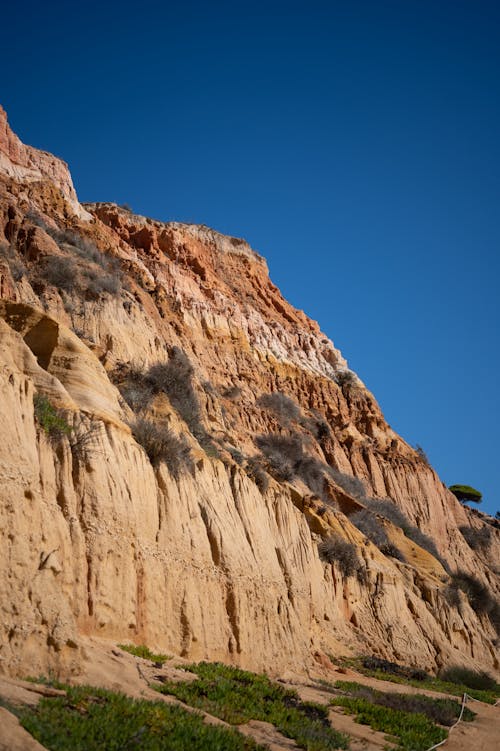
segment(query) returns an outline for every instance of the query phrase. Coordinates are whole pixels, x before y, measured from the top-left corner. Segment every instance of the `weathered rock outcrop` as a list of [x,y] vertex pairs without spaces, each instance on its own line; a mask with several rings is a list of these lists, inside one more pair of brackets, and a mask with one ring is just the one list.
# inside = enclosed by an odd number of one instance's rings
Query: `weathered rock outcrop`
[[[350,513],[365,506],[368,497],[389,498],[422,532],[432,537],[446,566],[475,574],[492,593],[499,592],[494,568],[499,549],[498,531],[491,526],[491,544],[478,554],[467,545],[459,526],[486,526],[449,493],[430,466],[386,424],[377,403],[315,323],[287,303],[269,279],[265,261],[242,240],[225,237],[205,227],[152,221],[109,204],[93,204],[79,211],[69,177],[47,166],[59,160],[21,145],[4,124],[0,152],[31,173],[0,168],[0,245],[5,237],[0,267],[0,399],[3,433],[0,445],[0,659],[0,669],[19,673],[77,672],[85,655],[85,636],[95,634],[146,643],[187,657],[228,660],[260,671],[306,670],[317,655],[355,651],[371,652],[431,669],[450,661],[473,662],[490,670],[498,669],[491,616],[475,613],[462,593],[457,608],[444,596],[449,576],[438,559],[386,520],[380,522],[406,562],[384,554],[349,521]],[[142,406],[142,415],[184,435],[191,449],[192,465],[176,476],[165,463],[152,464],[130,431],[135,417],[119,391],[131,376],[136,388],[145,388],[149,366],[170,361],[179,350],[190,360],[197,405],[190,415],[159,389],[150,391]],[[307,471],[258,483],[248,460],[259,454],[256,436],[272,433],[300,438]],[[359,556],[358,575],[344,577],[341,567],[320,561],[317,543],[334,533],[356,544]],[[50,437],[34,417],[34,393],[45,395],[68,423],[68,432]],[[296,412],[286,417],[263,407],[259,397],[276,391],[294,400]],[[367,495],[352,495],[339,472],[363,480]],[[72,274],[62,280],[46,272],[51,257]],[[121,276],[121,285],[95,284],[109,275]],[[261,458],[261,471],[273,469]]]

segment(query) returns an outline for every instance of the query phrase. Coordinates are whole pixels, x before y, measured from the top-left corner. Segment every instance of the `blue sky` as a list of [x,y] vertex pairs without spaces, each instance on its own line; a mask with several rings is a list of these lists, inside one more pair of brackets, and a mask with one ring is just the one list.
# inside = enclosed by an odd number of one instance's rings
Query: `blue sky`
[[246,239],[267,258],[273,280],[292,303],[317,320],[376,396],[390,424],[412,444],[421,444],[445,483],[469,483],[484,492],[484,510],[500,509],[497,486],[499,395],[497,374],[499,369],[500,6],[493,2],[432,0],[233,3],[97,3],[92,0],[78,6],[55,2],[12,6],[0,50],[3,74],[0,98],[14,129],[27,142],[58,154],[69,162],[80,199],[127,202],[138,212],[161,219],[198,222]]

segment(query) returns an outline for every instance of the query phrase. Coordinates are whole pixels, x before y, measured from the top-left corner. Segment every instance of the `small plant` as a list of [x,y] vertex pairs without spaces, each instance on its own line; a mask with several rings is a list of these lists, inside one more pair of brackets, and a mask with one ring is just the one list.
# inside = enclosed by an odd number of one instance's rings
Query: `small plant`
[[430,466],[430,463],[427,455],[424,449],[418,444],[416,444],[414,448],[417,454],[422,461],[426,464]]
[[177,478],[185,471],[192,471],[193,465],[189,447],[182,438],[177,437],[164,423],[158,423],[139,417],[131,426],[134,438],[144,449],[152,464],[156,466],[164,462],[173,476]]
[[449,489],[455,496],[458,500],[462,502],[471,501],[477,503],[481,503],[482,499],[482,493],[471,486],[465,485],[456,484],[449,487]]
[[426,672],[418,668],[402,665],[374,656],[369,656],[362,658],[362,666],[368,670],[373,671],[378,671],[407,678],[416,681],[423,681],[429,677]]
[[46,397],[40,394],[34,394],[34,412],[35,418],[40,427],[44,430],[47,435],[53,439],[58,439],[71,433],[72,429],[60,411],[56,409]]
[[373,513],[367,509],[363,509],[349,516],[349,520],[372,542],[379,548],[389,543],[389,539],[384,528]]
[[300,409],[293,399],[280,392],[272,392],[274,393],[264,394],[257,400],[257,404],[265,409],[275,413],[281,425],[287,425],[292,421],[298,421],[301,417],[301,413]]
[[353,371],[348,369],[343,369],[345,370],[340,370],[335,374],[334,379],[337,384],[343,391],[347,390],[350,391],[351,389],[359,386],[359,379]]
[[471,549],[476,550],[483,550],[489,548],[492,542],[492,532],[490,527],[486,525],[478,529],[465,525],[459,527],[461,533]]
[[338,536],[334,535],[322,541],[318,546],[318,550],[321,560],[328,563],[337,565],[344,577],[349,577],[355,574],[362,567],[355,545],[345,540]]
[[157,663],[162,663],[170,659],[170,656],[160,653],[157,654],[150,651],[148,647],[144,645],[122,644],[118,644],[119,648],[135,656]]

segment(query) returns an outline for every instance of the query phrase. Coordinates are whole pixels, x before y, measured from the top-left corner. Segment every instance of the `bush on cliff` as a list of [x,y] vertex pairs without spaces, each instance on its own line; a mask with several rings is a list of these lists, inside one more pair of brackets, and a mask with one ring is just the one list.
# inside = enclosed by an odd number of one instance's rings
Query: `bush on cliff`
[[356,546],[337,535],[334,535],[322,541],[318,546],[319,557],[325,562],[332,564],[336,564],[344,577],[349,577],[355,574],[361,567],[361,563],[357,551]]
[[272,392],[274,393],[264,394],[256,401],[257,405],[274,413],[282,425],[287,425],[292,421],[298,421],[301,417],[301,413],[300,409],[293,399],[280,392]]
[[355,513],[349,517],[350,521],[372,542],[376,545],[383,554],[394,558],[405,563],[405,558],[399,549],[390,540],[384,528],[373,513],[367,509],[364,509]]
[[471,486],[465,485],[456,484],[449,487],[449,490],[455,495],[458,500],[462,502],[471,501],[477,503],[481,503],[482,499],[482,493]]
[[461,533],[471,549],[476,550],[483,550],[489,548],[492,542],[492,532],[490,527],[486,525],[478,529],[465,525],[459,527]]
[[35,394],[33,401],[35,418],[38,424],[50,438],[57,439],[70,434],[72,430],[71,426],[68,424],[61,411],[55,408],[51,403],[48,398],[40,394]]
[[137,418],[131,425],[132,432],[135,439],[144,449],[152,464],[156,466],[164,462],[173,476],[177,479],[183,471],[192,471],[193,465],[189,447],[183,438],[178,437],[163,423],[153,422],[144,418]]
[[382,499],[370,498],[365,500],[366,504],[373,513],[378,514],[389,520],[396,526],[400,528],[407,537],[429,553],[440,562],[444,569],[448,571],[448,565],[445,560],[441,557],[433,540],[414,525],[412,525],[408,519],[390,499]]

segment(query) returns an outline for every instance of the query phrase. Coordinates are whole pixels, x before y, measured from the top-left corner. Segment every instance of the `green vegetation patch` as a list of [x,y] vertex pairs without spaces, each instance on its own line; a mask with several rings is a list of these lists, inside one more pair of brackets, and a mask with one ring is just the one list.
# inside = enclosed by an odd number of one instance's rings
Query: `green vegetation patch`
[[[454,682],[435,677],[429,676],[419,679],[403,676],[400,674],[391,673],[388,669],[374,668],[375,669],[365,667],[362,663],[371,661],[374,658],[352,658],[342,661],[345,665],[351,667],[364,675],[378,679],[383,681],[414,686],[421,689],[426,689],[438,692],[450,694],[456,696],[460,696],[466,693],[474,698],[493,705],[500,694],[500,687],[497,683],[495,690],[480,690],[466,685],[460,682]],[[404,666],[395,666],[397,667],[404,668]]]
[[339,748],[344,749],[348,748],[348,737],[331,728],[328,718],[328,709],[320,705],[301,701],[295,692],[288,690],[272,682],[266,677],[217,663],[201,663],[187,666],[186,669],[197,674],[200,679],[187,683],[165,683],[159,690],[164,693],[173,695],[187,704],[202,709],[232,724],[241,724],[253,719],[271,723],[284,735],[294,739],[299,746],[310,751],[326,751]]
[[332,704],[343,707],[348,713],[356,715],[355,720],[361,724],[369,725],[375,730],[384,732],[388,734],[388,740],[394,740],[398,742],[398,748],[408,751],[424,751],[433,745],[447,738],[447,730],[436,725],[424,714],[408,712],[374,704],[367,699],[344,696],[332,699]]
[[123,650],[135,656],[154,662],[162,663],[172,658],[167,655],[159,653],[160,654],[153,653],[147,646],[143,645],[123,644],[119,644],[118,647]]
[[71,433],[72,429],[60,412],[51,404],[47,397],[36,393],[33,400],[35,417],[37,422],[47,435],[53,438],[58,438]]
[[482,493],[476,489],[468,485],[456,484],[448,487],[449,489],[461,502],[466,501],[472,501],[478,503],[482,502]]
[[23,727],[50,751],[124,751],[128,749],[140,749],[144,751],[256,751],[263,748],[234,730],[204,724],[202,718],[179,707],[169,705],[161,701],[156,702],[132,699],[124,695],[88,686],[72,687],[57,685],[67,691],[67,697],[42,698],[37,707],[16,708],[15,711]]
[[[355,698],[365,699],[372,703],[392,709],[401,710],[406,712],[423,714],[432,721],[441,725],[450,726],[454,724],[461,712],[461,704],[458,700],[431,697],[421,694],[406,694],[391,692],[382,692],[355,682],[336,681],[335,687]],[[477,715],[465,706],[462,720],[471,721]]]

